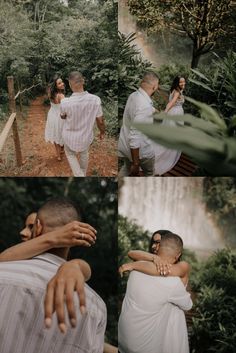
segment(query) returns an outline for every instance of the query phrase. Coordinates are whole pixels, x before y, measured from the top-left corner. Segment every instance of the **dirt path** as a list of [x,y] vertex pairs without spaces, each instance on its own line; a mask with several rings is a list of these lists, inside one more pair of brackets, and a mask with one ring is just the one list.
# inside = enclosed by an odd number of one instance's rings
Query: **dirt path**
[[[19,117],[18,122],[21,145],[23,160],[23,165],[19,168],[15,166],[16,164],[13,156],[14,152],[12,139],[9,137],[1,157],[0,164],[0,176],[73,176],[65,155],[63,155],[63,160],[60,162],[56,159],[53,145],[44,141],[44,133],[48,107],[43,104],[44,96],[37,98],[31,102],[28,112],[27,118]],[[117,144],[115,138],[106,137],[103,142],[96,138],[90,148],[89,166],[87,176],[108,176],[113,177],[117,175]],[[98,135],[97,131],[94,135]]]

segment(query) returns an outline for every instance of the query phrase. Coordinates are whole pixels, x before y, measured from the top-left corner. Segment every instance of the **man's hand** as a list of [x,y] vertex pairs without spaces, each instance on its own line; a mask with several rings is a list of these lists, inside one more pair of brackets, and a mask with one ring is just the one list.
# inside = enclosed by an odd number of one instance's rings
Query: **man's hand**
[[76,260],[71,260],[61,266],[54,277],[50,281],[47,286],[44,304],[45,316],[45,324],[46,328],[50,328],[52,321],[52,314],[56,312],[58,323],[59,328],[62,333],[66,333],[67,328],[65,321],[65,303],[67,308],[70,321],[72,327],[76,327],[76,312],[74,302],[74,291],[78,292],[80,309],[82,316],[86,311],[86,307],[84,285],[84,277],[79,265],[77,264]]
[[130,176],[139,176],[139,164],[133,164],[132,162],[130,170]]
[[49,234],[48,236],[54,248],[78,246],[86,246],[88,247],[94,244],[96,240],[96,235],[97,231],[91,226],[89,224],[76,221],[74,221],[69,223],[64,226],[59,228],[52,232],[56,233],[53,237]]
[[160,273],[161,276],[167,276],[171,271],[171,266],[173,266],[169,263],[165,261],[162,261],[159,256],[154,256],[153,261],[156,266],[158,273]]
[[101,131],[100,131],[99,135],[99,139],[102,140],[105,138],[105,132]]
[[132,263],[128,263],[121,265],[123,266],[120,266],[118,271],[119,271],[121,277],[123,277],[123,273],[125,272],[129,272],[133,270],[133,264],[135,263],[130,262]]
[[64,113],[60,115],[61,117],[61,119],[65,120],[67,118],[67,114],[65,113]]

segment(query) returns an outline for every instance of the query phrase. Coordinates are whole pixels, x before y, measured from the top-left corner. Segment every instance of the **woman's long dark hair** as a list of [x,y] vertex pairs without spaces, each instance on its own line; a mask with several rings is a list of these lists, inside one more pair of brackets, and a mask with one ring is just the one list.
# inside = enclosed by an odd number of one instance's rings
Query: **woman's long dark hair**
[[152,235],[149,246],[149,252],[152,253],[152,246],[154,241],[154,237],[157,233],[158,234],[162,237],[169,233],[173,233],[171,231],[167,230],[159,230],[155,231]]
[[[154,241],[154,237],[157,233],[158,234],[162,237],[161,238],[167,234],[172,233],[171,231],[167,230],[157,230],[159,231],[155,231],[152,235],[149,246],[149,253],[152,253],[152,246]],[[182,255],[183,254],[181,254],[178,260],[177,261],[177,262],[181,261]]]
[[59,90],[57,87],[57,80],[61,78],[60,76],[56,75],[55,77],[54,75],[53,81],[50,86],[49,89],[49,98],[51,102],[55,101],[56,95],[59,93],[65,93],[65,90]]
[[183,77],[181,76],[176,76],[173,81],[171,86],[170,93],[171,93],[175,90],[180,91],[179,83],[181,78]]

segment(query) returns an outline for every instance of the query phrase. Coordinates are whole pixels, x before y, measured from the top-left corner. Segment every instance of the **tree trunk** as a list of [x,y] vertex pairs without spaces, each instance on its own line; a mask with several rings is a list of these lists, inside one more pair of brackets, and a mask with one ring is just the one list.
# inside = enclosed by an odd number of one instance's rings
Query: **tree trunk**
[[193,48],[192,57],[191,68],[194,69],[198,67],[199,62],[201,54],[200,53],[196,43],[195,42]]

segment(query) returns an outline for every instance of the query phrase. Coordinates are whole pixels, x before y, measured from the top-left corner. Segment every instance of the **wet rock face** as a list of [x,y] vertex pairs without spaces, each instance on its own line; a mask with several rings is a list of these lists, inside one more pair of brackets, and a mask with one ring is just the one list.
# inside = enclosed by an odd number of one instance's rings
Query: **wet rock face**
[[119,208],[119,212],[130,220],[134,220],[138,224],[146,230],[153,232],[159,229],[169,229],[182,237],[185,247],[201,251],[206,250],[207,251],[223,247],[224,245],[219,228],[216,225],[211,214],[206,211],[203,199],[203,178],[189,177],[167,178],[159,178],[126,178],[120,192]]

